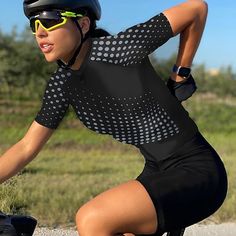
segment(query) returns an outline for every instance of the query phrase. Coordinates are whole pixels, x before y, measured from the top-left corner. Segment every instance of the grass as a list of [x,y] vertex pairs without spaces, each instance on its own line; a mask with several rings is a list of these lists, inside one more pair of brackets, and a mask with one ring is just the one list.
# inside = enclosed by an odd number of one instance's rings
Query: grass
[[[118,142],[105,135],[99,135],[87,129],[78,121],[74,119],[74,115],[71,111],[61,125],[35,160],[31,163],[18,175],[0,186],[0,211],[28,214],[35,216],[39,220],[40,225],[55,226],[71,226],[74,221],[74,217],[77,210],[80,206],[101,192],[111,187],[128,180],[135,178],[141,171],[143,167],[143,158],[137,149],[129,145],[125,145]],[[184,104],[184,105],[199,126],[204,135],[215,148],[221,156],[224,162],[228,173],[229,183],[229,190],[227,198],[220,210],[208,219],[215,222],[236,221],[236,216],[235,208],[236,202],[236,162],[235,158],[236,154],[236,135],[235,108],[234,98],[230,99],[230,103],[217,99],[208,98],[203,98],[199,95]],[[20,103],[16,101],[7,102],[1,100],[0,113],[1,132],[0,141],[0,154],[12,144],[19,140],[27,129],[34,117],[38,108],[38,103],[26,101]]]

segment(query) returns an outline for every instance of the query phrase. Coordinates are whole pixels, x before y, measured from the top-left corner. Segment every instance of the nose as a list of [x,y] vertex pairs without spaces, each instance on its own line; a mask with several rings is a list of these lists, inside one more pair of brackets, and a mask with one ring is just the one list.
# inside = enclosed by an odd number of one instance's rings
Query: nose
[[35,32],[36,37],[42,38],[47,36],[48,34],[48,33],[39,23],[36,28],[36,34]]

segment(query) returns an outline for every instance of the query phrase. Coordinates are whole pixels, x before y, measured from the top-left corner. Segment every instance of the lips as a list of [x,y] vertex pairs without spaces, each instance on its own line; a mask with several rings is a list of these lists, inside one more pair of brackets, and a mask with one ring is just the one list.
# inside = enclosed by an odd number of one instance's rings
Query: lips
[[39,46],[43,53],[50,53],[53,49],[53,44],[45,42],[43,42],[39,44]]

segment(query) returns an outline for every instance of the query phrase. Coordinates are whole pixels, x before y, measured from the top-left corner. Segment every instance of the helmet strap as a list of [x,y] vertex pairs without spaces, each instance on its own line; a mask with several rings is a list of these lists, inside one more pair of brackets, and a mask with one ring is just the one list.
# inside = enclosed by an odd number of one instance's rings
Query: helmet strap
[[79,30],[81,37],[81,42],[80,44],[74,53],[72,57],[67,64],[65,63],[61,60],[57,60],[58,67],[59,66],[61,66],[67,68],[71,67],[75,62],[77,57],[78,56],[80,52],[84,42],[85,42],[88,37],[88,35],[83,36],[83,33],[81,28],[76,18],[74,21],[77,26],[77,27]]

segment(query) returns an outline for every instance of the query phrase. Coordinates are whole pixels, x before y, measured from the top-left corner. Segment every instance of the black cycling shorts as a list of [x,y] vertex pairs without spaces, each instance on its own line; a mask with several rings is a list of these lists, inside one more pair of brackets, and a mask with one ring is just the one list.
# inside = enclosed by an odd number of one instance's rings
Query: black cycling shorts
[[185,144],[171,156],[164,160],[159,161],[155,161],[155,157],[149,155],[148,150],[139,149],[144,156],[146,162],[142,173],[136,178],[146,189],[152,200],[156,209],[158,221],[158,229],[154,235],[162,235],[163,232],[168,232],[172,230],[186,227],[198,222],[206,218],[215,212],[222,204],[226,196],[227,190],[227,175],[223,164],[219,156],[207,141],[203,137],[199,132],[193,138]]

